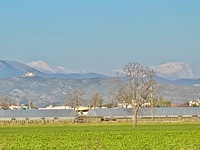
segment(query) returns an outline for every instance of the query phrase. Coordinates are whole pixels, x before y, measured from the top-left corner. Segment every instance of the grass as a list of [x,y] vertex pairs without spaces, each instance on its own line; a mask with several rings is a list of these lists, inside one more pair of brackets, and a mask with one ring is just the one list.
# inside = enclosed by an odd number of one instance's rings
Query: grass
[[52,149],[57,150],[64,150],[68,149],[79,150],[119,150],[131,149],[132,150],[137,149],[152,150],[196,150],[200,149],[200,123],[159,123],[153,124],[151,123],[139,124],[137,128],[133,129],[131,124],[108,124],[77,124],[55,125],[9,125],[0,127],[0,149],[11,150],[18,149],[23,150],[39,150],[37,149],[50,150]]

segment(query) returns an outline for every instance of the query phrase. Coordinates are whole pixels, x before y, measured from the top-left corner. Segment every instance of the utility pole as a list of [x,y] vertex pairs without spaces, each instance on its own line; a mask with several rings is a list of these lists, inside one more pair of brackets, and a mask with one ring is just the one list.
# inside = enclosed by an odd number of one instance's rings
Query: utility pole
[[31,98],[29,98],[29,109],[31,109]]

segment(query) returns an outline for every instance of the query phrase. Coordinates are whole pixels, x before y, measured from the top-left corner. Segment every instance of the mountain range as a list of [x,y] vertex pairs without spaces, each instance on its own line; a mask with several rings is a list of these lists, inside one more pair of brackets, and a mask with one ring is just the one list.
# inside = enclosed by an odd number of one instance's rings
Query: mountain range
[[[33,62],[26,64],[21,63],[13,61],[0,60],[0,96],[9,96],[15,99],[19,99],[20,97],[19,103],[26,103],[30,98],[35,105],[40,106],[47,106],[52,101],[56,104],[64,104],[69,91],[73,89],[83,89],[87,91],[85,95],[85,99],[89,100],[94,93],[98,92],[102,94],[106,102],[110,102],[112,98],[110,94],[116,89],[116,85],[112,77],[101,74],[95,73],[76,73],[70,71],[64,67],[53,67],[42,61]],[[199,97],[200,83],[200,78],[196,79],[192,78],[196,75],[192,72],[194,72],[191,67],[187,64],[179,62],[171,62],[173,63],[162,64],[164,65],[149,67],[157,70],[157,76],[154,77],[158,83],[160,96],[173,101],[175,103],[180,103],[195,99]]]
[[[37,76],[48,78],[54,78],[67,79],[71,78],[74,79],[99,78],[97,77],[104,78],[109,78],[110,76],[105,75],[97,73],[80,73],[71,71],[65,67],[59,66],[60,67],[51,66],[41,60],[39,61],[32,62],[25,64],[19,62],[13,61],[0,60],[0,79],[11,78],[21,76],[29,76],[30,74],[26,74],[31,72],[31,76],[32,75]],[[199,84],[198,72],[198,69],[194,70],[189,64],[181,62],[171,62],[169,63],[164,64],[157,66],[150,66],[150,68],[156,71],[157,75],[155,78],[158,82],[174,84],[189,85]]]
[[[159,77],[162,77],[170,80],[183,79],[191,79],[200,78],[200,68],[194,68],[189,65],[189,64],[182,62],[171,62],[163,64],[156,66],[150,66],[150,69],[152,69],[156,72]],[[48,65],[48,64],[43,61],[38,61],[32,62],[25,64],[31,67],[44,73],[51,74],[70,74],[74,75],[79,74],[85,74],[76,72],[70,70],[65,67],[61,66],[57,67]],[[114,70],[113,72],[115,72]]]
[[77,73],[68,71],[65,67],[54,67],[50,66],[46,63],[42,61],[33,62],[25,64],[14,61],[6,61],[0,60],[0,79],[13,78],[13,77],[24,76],[29,76],[31,72],[32,77],[33,76],[38,76],[48,78],[63,78],[61,79],[72,78],[78,79],[85,78],[93,78],[100,77],[105,78],[109,76],[107,76],[102,74],[94,73]]

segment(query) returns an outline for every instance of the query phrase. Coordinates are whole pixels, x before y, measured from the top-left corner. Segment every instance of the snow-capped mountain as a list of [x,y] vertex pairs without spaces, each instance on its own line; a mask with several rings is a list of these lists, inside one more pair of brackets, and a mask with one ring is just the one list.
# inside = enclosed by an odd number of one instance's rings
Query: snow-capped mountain
[[187,78],[194,78],[195,76],[191,67],[189,64],[182,62],[172,62],[164,64],[158,66],[154,66],[150,67],[152,69],[156,71],[158,75],[159,76],[169,79]]
[[[64,67],[53,67],[42,61],[30,62],[32,63],[25,64],[14,61],[12,61],[0,60],[0,79],[6,78],[10,78],[24,75],[29,74],[27,75],[32,75],[49,78],[59,78],[66,79],[71,78],[80,79],[85,78],[83,79],[90,78],[98,78],[96,77],[105,78],[109,77],[102,74],[92,73],[78,73],[70,71]],[[172,80],[181,79],[185,78],[186,79],[195,79],[200,77],[200,73],[199,72],[198,67],[194,68],[192,68],[189,64],[181,62],[172,62],[164,64],[158,66],[154,66],[150,67],[152,69],[156,71],[158,76],[164,78]],[[118,72],[121,70],[117,70]]]
[[41,61],[36,61],[25,64],[36,69],[42,72],[50,74],[59,73],[68,74],[66,73],[71,73],[73,72],[69,70],[65,67],[60,67],[62,66],[56,67],[48,65],[46,62],[39,60]]
[[6,61],[0,60],[0,78],[10,78],[18,76],[25,75],[28,73],[31,73],[37,76],[45,77],[47,76],[43,73],[33,68],[21,63],[14,61]]
[[39,61],[26,64],[28,65],[14,61],[0,60],[0,79],[3,79],[16,77],[20,76],[24,77],[29,76],[36,76],[48,78],[53,78],[70,79],[68,78],[75,79],[80,79],[99,78],[107,78],[108,76],[102,74],[94,73],[78,73],[69,71],[64,67],[52,67],[50,66],[46,63],[42,61]]

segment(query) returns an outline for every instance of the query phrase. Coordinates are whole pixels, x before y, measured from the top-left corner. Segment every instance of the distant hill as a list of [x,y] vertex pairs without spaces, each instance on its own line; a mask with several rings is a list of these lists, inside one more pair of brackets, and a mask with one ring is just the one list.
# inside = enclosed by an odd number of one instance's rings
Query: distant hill
[[173,80],[170,80],[159,76],[155,76],[154,79],[155,80],[160,83],[166,83],[171,84],[175,84]]
[[108,78],[110,77],[102,74],[94,73],[83,73],[85,74],[81,73],[74,73],[64,74],[60,74],[56,73],[58,74],[48,74],[48,77],[53,78],[69,79],[71,78],[72,79],[83,79],[98,78]]
[[19,76],[24,75],[28,73],[32,73],[36,75],[37,76],[45,77],[47,76],[43,73],[37,70],[22,63],[21,63],[14,61],[4,61],[0,60],[0,76],[1,80],[3,78],[10,78]]
[[32,77],[19,77],[15,78],[7,79],[0,80],[0,92],[1,96],[7,95],[13,97],[16,101],[19,96],[20,103],[27,104],[30,98],[31,100],[35,105],[40,106],[45,106],[50,105],[51,101],[55,104],[66,104],[66,100],[68,96],[70,91],[73,89],[80,89],[85,91],[85,97],[86,101],[90,101],[92,94],[93,94],[97,92],[101,93],[107,102],[111,100],[110,93],[115,87],[114,80],[110,78],[101,78],[79,79],[60,79],[52,78]]
[[200,84],[200,78],[198,79],[178,79],[173,82],[178,85],[192,86],[198,86],[196,85]]
[[[112,97],[111,93],[115,91],[117,87],[115,81],[111,78],[101,78],[79,79],[61,79],[53,78],[31,77],[15,77],[17,78],[5,79],[0,80],[0,96],[8,96],[12,97],[15,102],[19,102],[21,104],[27,104],[31,100],[35,106],[47,106],[51,104],[52,101],[54,105],[62,105],[67,103],[67,99],[71,90],[74,89],[80,89],[85,91],[84,99],[86,99],[85,105],[88,105],[92,95],[97,92],[101,93],[105,99],[105,103],[112,103]],[[158,93],[156,94],[158,97],[162,97],[169,100],[172,100],[173,103],[183,103],[188,101],[197,99],[199,96],[199,88],[192,86],[185,86],[166,83],[158,83]]]
[[200,78],[196,79],[182,79],[170,80],[159,76],[155,76],[154,79],[159,83],[163,83],[175,85],[190,86],[198,86],[196,85],[200,84]]

